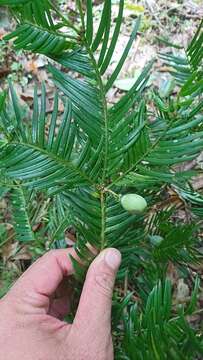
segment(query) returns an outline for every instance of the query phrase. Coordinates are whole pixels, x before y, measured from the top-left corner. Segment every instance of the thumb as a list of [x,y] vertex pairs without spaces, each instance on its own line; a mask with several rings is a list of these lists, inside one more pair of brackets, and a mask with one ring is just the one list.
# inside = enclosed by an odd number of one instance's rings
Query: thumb
[[112,295],[117,271],[120,265],[121,259],[121,255],[119,251],[115,249],[111,248],[105,250],[101,252],[97,258],[93,261],[88,271],[80,300],[79,306],[75,317],[74,324],[78,326],[81,330],[84,329],[86,333],[88,327],[91,332],[95,330],[102,329],[110,328],[111,320]]

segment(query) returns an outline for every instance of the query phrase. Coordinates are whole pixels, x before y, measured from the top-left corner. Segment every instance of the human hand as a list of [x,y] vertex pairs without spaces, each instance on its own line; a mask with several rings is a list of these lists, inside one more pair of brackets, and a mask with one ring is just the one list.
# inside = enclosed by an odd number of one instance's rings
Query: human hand
[[115,278],[121,259],[120,253],[115,249],[106,249],[94,260],[88,271],[76,315],[73,324],[68,324],[62,320],[69,310],[70,302],[70,290],[68,284],[68,276],[73,273],[73,268],[68,254],[74,254],[72,250],[54,250],[47,253],[32,265],[19,279],[4,298],[0,300],[0,360],[113,360],[113,350],[111,332],[111,313],[112,295]]

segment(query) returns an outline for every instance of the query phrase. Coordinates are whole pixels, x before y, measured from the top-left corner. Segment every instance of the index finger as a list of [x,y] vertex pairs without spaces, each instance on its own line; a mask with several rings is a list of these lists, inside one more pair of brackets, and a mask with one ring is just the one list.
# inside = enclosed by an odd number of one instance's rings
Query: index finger
[[17,293],[19,297],[22,293],[24,295],[29,292],[50,297],[55,291],[61,282],[64,277],[71,275],[74,271],[70,257],[71,254],[74,258],[76,256],[75,252],[73,248],[69,249],[65,249],[53,250],[50,251],[40,258],[29,268],[25,272],[17,281],[13,287],[11,288],[10,293]]

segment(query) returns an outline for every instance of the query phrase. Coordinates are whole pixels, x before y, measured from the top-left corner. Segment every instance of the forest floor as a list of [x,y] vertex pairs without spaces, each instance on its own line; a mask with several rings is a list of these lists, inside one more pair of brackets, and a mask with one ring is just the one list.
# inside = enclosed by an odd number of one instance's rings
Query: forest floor
[[[173,43],[186,46],[192,37],[200,21],[203,17],[203,0],[143,0],[139,1],[131,0],[125,1],[125,9],[122,30],[120,34],[120,41],[115,53],[112,63],[108,68],[107,77],[115,66],[130,35],[135,20],[140,14],[142,17],[141,27],[138,36],[133,45],[128,58],[119,77],[109,95],[109,102],[114,103],[123,91],[128,90],[132,85],[146,63],[153,58],[157,59],[154,72],[150,80],[159,92],[163,91],[164,83],[170,76],[168,71],[158,57],[158,53],[168,51],[168,46],[159,40],[163,38],[167,41]],[[47,61],[45,57],[31,54],[22,51],[14,52],[10,43],[6,43],[2,38],[13,29],[15,25],[4,8],[0,8],[0,90],[7,87],[7,78],[11,78],[26,112],[28,111],[33,100],[33,88],[35,83],[46,82],[47,92],[47,111],[50,112],[53,107],[53,100],[54,86],[46,70]],[[17,242],[9,240],[5,238],[6,234],[4,227],[1,223],[6,220],[6,231],[12,228],[7,199],[1,199],[1,188],[0,191],[0,296],[5,292],[8,287],[21,272],[32,257],[32,252],[28,251],[26,247],[19,249]],[[57,1],[64,13],[70,12],[74,12],[74,1]],[[95,0],[95,19],[99,22],[102,6],[101,1]],[[118,8],[118,1],[113,0],[113,15],[116,19]],[[198,186],[203,188],[203,180]],[[61,103],[61,110],[63,110],[63,104]]]

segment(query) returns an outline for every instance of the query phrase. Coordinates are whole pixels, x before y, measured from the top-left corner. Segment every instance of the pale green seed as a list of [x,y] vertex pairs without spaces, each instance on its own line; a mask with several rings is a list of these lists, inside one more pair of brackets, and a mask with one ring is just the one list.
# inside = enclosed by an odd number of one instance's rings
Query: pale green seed
[[154,236],[150,236],[150,240],[151,244],[155,246],[159,246],[164,239],[162,239],[164,238],[158,235],[152,235]]
[[141,196],[137,194],[127,194],[121,197],[121,204],[124,209],[129,212],[134,214],[138,214],[143,213],[147,206],[147,203],[145,199]]

